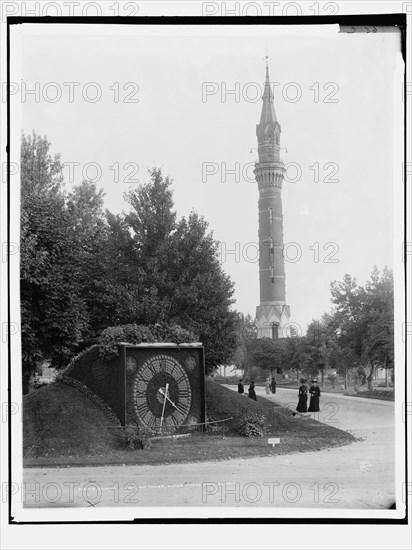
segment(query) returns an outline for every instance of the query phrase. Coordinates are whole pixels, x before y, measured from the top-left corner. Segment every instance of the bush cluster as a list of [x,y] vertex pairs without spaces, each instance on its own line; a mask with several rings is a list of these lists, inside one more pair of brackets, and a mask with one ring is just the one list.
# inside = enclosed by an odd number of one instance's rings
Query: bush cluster
[[123,443],[124,447],[128,448],[132,450],[137,449],[151,449],[151,438],[154,436],[151,430],[135,423],[130,423],[123,428],[122,431]]
[[158,342],[188,343],[197,341],[196,337],[191,331],[184,329],[178,325],[171,325],[159,324],[144,326],[145,325],[130,324],[110,327],[102,331],[98,340],[99,354],[102,359],[110,360],[119,354],[118,344],[121,342],[126,342],[130,344],[151,343]]
[[266,416],[261,414],[248,412],[242,415],[239,421],[238,428],[238,433],[243,436],[248,437],[264,437],[268,430],[268,424]]

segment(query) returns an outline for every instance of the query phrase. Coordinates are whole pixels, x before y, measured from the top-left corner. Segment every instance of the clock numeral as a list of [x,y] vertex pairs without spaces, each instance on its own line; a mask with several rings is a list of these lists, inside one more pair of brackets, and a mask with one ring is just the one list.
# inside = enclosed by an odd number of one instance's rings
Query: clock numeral
[[180,424],[181,423],[177,417],[177,414],[174,414],[170,417],[174,428],[178,428]]
[[171,428],[175,427],[174,421],[173,423],[172,421],[172,417],[170,416],[165,418],[164,419],[163,424],[164,424],[166,428]]
[[186,416],[180,409],[176,409],[172,416],[173,421],[178,425],[182,424],[184,421]]
[[146,368],[141,371],[140,376],[142,379],[146,384],[151,380],[152,376],[150,372],[147,368]]
[[138,393],[143,393],[145,392],[147,388],[147,384],[142,380],[139,380],[135,386]]
[[150,428],[154,426],[155,426],[157,418],[156,420],[156,418],[151,411],[147,410],[145,415],[143,416],[142,421]]
[[142,403],[136,403],[137,409],[138,414],[143,418],[147,412],[150,412],[147,409],[147,405],[146,400],[142,401],[140,402]]
[[183,385],[186,386],[187,382],[187,377],[184,375],[183,375],[176,379],[176,381],[179,387]]
[[[146,408],[147,404],[146,401],[146,397],[144,396],[140,396],[136,397],[136,406],[138,407],[144,405]],[[140,410],[139,412],[141,412]]]
[[147,368],[150,372],[152,376],[156,374],[157,372],[156,364],[151,361],[152,362],[148,363]]

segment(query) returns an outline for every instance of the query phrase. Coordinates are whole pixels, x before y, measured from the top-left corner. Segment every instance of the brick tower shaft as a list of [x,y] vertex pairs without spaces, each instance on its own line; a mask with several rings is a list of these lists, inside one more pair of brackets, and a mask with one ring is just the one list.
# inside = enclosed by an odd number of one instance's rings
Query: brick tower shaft
[[283,219],[281,194],[285,168],[280,155],[280,141],[281,127],[276,117],[273,100],[273,93],[270,85],[268,65],[266,67],[266,76],[260,122],[256,127],[256,132],[258,144],[258,161],[255,165],[254,173],[258,185],[259,193],[258,209],[259,215],[259,246],[260,250],[259,267],[260,291],[260,303],[256,311],[256,319],[259,337],[265,337],[276,338],[286,336],[290,313],[289,307],[286,303],[285,273],[283,251],[284,244],[283,237]]

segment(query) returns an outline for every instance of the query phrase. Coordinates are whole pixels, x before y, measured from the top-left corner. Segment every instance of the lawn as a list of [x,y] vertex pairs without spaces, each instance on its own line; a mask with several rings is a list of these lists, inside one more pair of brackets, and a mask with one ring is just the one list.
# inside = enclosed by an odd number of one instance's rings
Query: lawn
[[[207,379],[206,388],[207,417],[211,421],[232,417],[230,421],[210,426],[225,426],[224,430],[217,428],[217,433],[209,430],[205,433],[195,432],[184,438],[154,440],[151,449],[131,450],[123,448],[120,428],[108,419],[103,412],[75,388],[58,384],[52,384],[34,391],[25,397],[23,402],[24,466],[69,466],[123,464],[161,464],[220,460],[284,454],[317,450],[348,444],[355,440],[350,434],[314,420],[293,415],[291,411],[262,398],[257,403]],[[240,437],[237,432],[239,420],[246,413],[264,414],[267,418],[268,432],[266,437],[258,438]],[[268,445],[267,437],[279,437],[281,442],[274,447]]]

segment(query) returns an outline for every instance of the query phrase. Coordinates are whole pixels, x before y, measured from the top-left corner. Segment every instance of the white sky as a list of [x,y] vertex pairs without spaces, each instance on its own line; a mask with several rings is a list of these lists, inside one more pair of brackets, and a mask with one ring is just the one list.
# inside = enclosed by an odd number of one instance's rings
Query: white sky
[[[131,171],[122,169],[126,162],[137,164],[139,184],[147,180],[146,168],[157,165],[174,180],[174,199],[178,215],[188,215],[192,207],[206,218],[216,238],[232,251],[239,242],[237,254],[227,255],[222,266],[235,283],[236,309],[254,315],[259,299],[258,265],[254,250],[258,231],[257,184],[242,177],[254,178],[251,170],[242,169],[257,158],[255,127],[260,118],[261,100],[255,101],[256,85],[262,86],[265,72],[263,58],[268,49],[271,81],[281,83],[274,86],[275,110],[282,128],[281,143],[284,163],[299,163],[303,175],[298,183],[283,183],[284,243],[297,242],[302,255],[298,262],[286,262],[286,291],[293,321],[303,326],[330,309],[330,283],[349,272],[364,284],[374,265],[393,267],[393,240],[394,70],[400,47],[397,33],[338,34],[331,28],[300,27],[293,36],[278,27],[221,27],[213,32],[206,27],[166,29],[156,34],[153,28],[89,26],[56,26],[60,34],[46,35],[53,27],[36,25],[36,35],[24,34],[21,48],[22,78],[30,89],[39,81],[40,99],[28,94],[22,104],[21,121],[14,117],[14,129],[46,135],[52,144],[52,152],[61,152],[62,162],[76,162],[74,184],[80,184],[82,167],[91,161],[100,164],[103,173],[98,184],[106,192],[106,206],[114,213],[127,208],[122,196],[131,184],[121,180]],[[314,171],[308,168],[319,162],[321,180],[329,173],[322,168],[328,162],[338,165],[337,183],[314,182]],[[93,104],[83,99],[82,90],[88,82],[96,82],[102,93],[101,100]],[[125,83],[137,83],[138,104],[121,101],[136,88],[122,90]],[[56,103],[44,100],[42,91],[52,99],[56,90],[46,86],[50,82],[57,83],[63,95]],[[203,163],[216,163],[218,173],[202,181]],[[288,101],[282,94],[282,89],[293,99],[297,90],[287,83],[296,82],[302,92],[300,101]],[[233,171],[237,162],[240,169],[240,180],[229,174],[222,182],[222,167]],[[202,84],[213,83],[218,93],[202,98]],[[222,101],[222,89],[234,89],[237,82],[241,97],[228,96]],[[74,90],[74,102],[69,102],[69,89],[63,82],[80,82]],[[114,183],[113,163],[119,163],[121,181]],[[321,260],[334,251],[338,263],[325,263]],[[313,243],[319,243],[320,261],[314,262]],[[120,102],[114,102],[114,83],[119,83]],[[314,83],[319,83],[319,102],[314,102]],[[290,246],[288,253],[292,260],[297,250]],[[322,102],[328,95],[338,103]],[[399,81],[395,93],[402,93]],[[325,243],[337,243],[325,250]],[[395,252],[400,254],[401,242]]]

